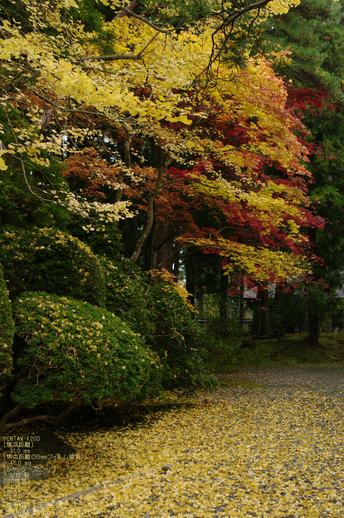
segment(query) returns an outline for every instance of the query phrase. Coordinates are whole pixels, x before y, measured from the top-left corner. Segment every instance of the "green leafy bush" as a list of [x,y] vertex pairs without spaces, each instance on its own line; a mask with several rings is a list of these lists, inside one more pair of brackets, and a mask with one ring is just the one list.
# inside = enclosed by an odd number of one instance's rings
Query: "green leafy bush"
[[[57,192],[68,191],[68,186],[61,173],[65,163],[60,158],[46,151],[42,151],[42,158],[48,159],[46,166],[41,163],[38,168],[34,157],[22,152],[21,157],[25,164],[27,175],[23,174],[22,165],[18,157],[7,154],[6,159],[8,170],[0,170],[0,225],[2,229],[24,228],[30,229],[36,226],[43,227],[54,227],[64,230],[70,219],[70,211],[60,203],[55,203]],[[27,138],[34,138],[34,132],[30,132],[30,123],[27,117],[27,110],[16,109],[7,102],[7,106],[0,104],[0,125],[2,129],[1,138],[3,149],[9,149],[13,144],[13,136],[16,131],[26,131]],[[10,71],[3,68],[3,78]],[[10,2],[6,2],[7,6],[11,10]],[[10,119],[11,126],[7,125]],[[5,3],[1,2],[1,8]]]
[[165,388],[185,387],[189,389],[197,385],[209,388],[216,384],[215,378],[209,374],[201,354],[201,349],[205,347],[207,340],[207,334],[193,317],[192,312],[174,287],[168,284],[161,283],[151,287],[150,294],[154,303],[154,331],[150,339],[151,346],[159,355],[164,366],[164,384]]
[[14,326],[12,316],[12,311],[8,292],[5,281],[4,281],[2,268],[0,265],[0,381],[4,376],[9,375],[12,370],[12,358],[11,351],[14,333]]
[[[299,290],[295,289],[289,292],[281,292],[277,294],[271,306],[271,318],[273,329],[285,329],[287,333],[294,333],[298,331],[302,331],[305,326],[305,313],[307,310],[307,299],[301,287]],[[255,313],[253,317],[257,317]]]
[[104,280],[101,267],[98,259],[88,246],[73,236],[50,228],[37,228],[29,232],[5,232],[1,239],[1,255],[11,297],[13,299],[25,291],[42,291],[86,301],[95,305],[104,306],[105,292]]
[[101,263],[104,274],[106,290],[106,307],[109,311],[114,313],[130,325],[134,331],[140,333],[147,342],[154,332],[154,323],[153,325],[154,314],[153,301],[150,295],[149,282],[148,276],[132,261],[123,257],[113,262],[101,257]]
[[15,350],[15,366],[20,372],[21,379],[12,394],[13,401],[32,409],[41,403],[54,400],[63,401],[79,401],[85,404],[94,402],[98,405],[109,403],[134,401],[160,391],[161,366],[158,356],[144,346],[139,336],[131,331],[125,323],[106,310],[93,306],[88,303],[44,293],[32,293],[26,292],[16,300],[13,307],[16,329],[21,342]]
[[[116,260],[122,253],[123,246],[121,234],[118,229],[118,225],[112,221],[108,222],[101,220],[95,209],[90,212],[88,220],[80,214],[73,214],[70,218],[70,222],[68,226],[69,231],[72,235],[88,245],[94,253],[100,256],[105,256],[112,260]],[[92,225],[88,222],[92,220]]]
[[176,289],[170,285],[165,283],[149,286],[148,277],[134,262],[124,258],[116,261],[109,261],[103,258],[101,262],[103,267],[106,287],[106,307],[129,324],[132,329],[139,333],[147,344],[158,353],[164,367],[163,372],[163,386],[168,389],[179,387],[190,387],[200,384],[209,388],[211,378],[206,371],[205,364],[198,348],[203,348],[207,340],[206,333],[194,319],[192,313]]

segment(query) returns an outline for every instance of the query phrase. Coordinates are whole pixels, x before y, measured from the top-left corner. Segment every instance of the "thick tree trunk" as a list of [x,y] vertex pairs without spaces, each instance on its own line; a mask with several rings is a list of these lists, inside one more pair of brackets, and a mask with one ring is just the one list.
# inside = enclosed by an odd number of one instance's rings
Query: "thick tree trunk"
[[[316,302],[316,296],[314,292],[312,295],[312,291],[310,288],[308,296],[308,316],[307,328],[308,332],[307,343],[308,347],[316,348],[319,344],[320,326],[319,319],[319,312],[318,305]],[[315,247],[317,243],[317,232],[316,228],[309,228],[308,231],[310,240]]]
[[196,270],[195,261],[192,260],[192,256],[188,255],[190,256],[186,256],[185,261],[186,284],[186,290],[190,293],[189,300],[192,305],[196,304],[195,303],[196,279]]
[[203,288],[200,286],[196,284],[195,295],[195,308],[199,315],[199,318],[203,319],[204,317],[204,295]]
[[173,234],[168,227],[167,223],[163,220],[159,220],[154,223],[152,245],[151,260],[151,264],[150,269],[163,268],[167,269],[170,273],[172,272],[173,254]]
[[230,313],[230,299],[228,291],[229,289],[229,279],[228,275],[221,275],[221,282],[220,305],[220,325],[222,334],[225,336],[227,335],[229,331],[231,314]]
[[258,292],[257,300],[256,298],[256,303],[254,312],[254,316],[253,327],[252,331],[254,335],[261,335],[261,300]]
[[173,253],[174,258],[172,266],[173,268],[172,272],[174,276],[176,279],[177,280],[179,279],[180,263],[180,250],[174,246],[174,255]]
[[239,302],[239,323],[240,331],[243,331],[244,325],[244,316],[245,310],[244,291],[244,286],[243,283],[240,287]]
[[269,300],[269,292],[268,287],[264,286],[260,286],[258,292],[256,312],[255,326],[254,333],[258,335],[267,335],[271,334],[272,330],[271,325],[270,311]]
[[268,335],[272,333],[271,324],[270,311],[269,292],[268,287],[264,287],[261,291],[261,304],[262,302],[261,311],[261,334],[264,335]]
[[317,313],[310,310],[308,312],[308,332],[307,345],[310,347],[314,348],[319,346],[319,338],[320,332],[319,317]]

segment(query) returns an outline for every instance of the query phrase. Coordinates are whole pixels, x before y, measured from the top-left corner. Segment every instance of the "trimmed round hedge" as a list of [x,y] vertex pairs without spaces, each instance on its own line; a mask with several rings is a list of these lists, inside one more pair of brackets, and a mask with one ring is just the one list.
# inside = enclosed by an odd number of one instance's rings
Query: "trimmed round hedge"
[[7,376],[11,373],[13,365],[11,352],[12,348],[14,332],[14,325],[12,316],[12,312],[9,295],[3,275],[3,271],[0,264],[0,382],[3,377]]
[[13,401],[23,404],[29,408],[33,408],[41,403],[49,401],[79,401],[84,404],[95,403],[99,405],[134,401],[160,392],[161,364],[157,355],[144,346],[141,339],[120,319],[104,309],[98,308],[88,303],[44,293],[27,293],[21,295],[12,306],[18,337],[21,341],[15,352],[15,368],[20,371],[22,379],[12,394]]
[[98,306],[104,306],[105,294],[105,285],[101,266],[97,257],[88,246],[78,239],[70,235],[51,228],[37,228],[29,232],[18,231],[14,232],[5,232],[1,239],[1,258],[8,283],[10,297],[14,299],[24,291],[42,291],[85,301]]

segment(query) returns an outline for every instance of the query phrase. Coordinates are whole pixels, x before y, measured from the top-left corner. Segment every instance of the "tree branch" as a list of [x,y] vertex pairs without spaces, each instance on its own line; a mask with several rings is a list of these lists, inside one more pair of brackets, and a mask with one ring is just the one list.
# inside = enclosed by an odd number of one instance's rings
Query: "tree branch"
[[127,60],[141,60],[142,58],[141,53],[137,54],[120,54],[101,56],[87,56],[79,59],[79,61],[106,61]]
[[5,431],[9,427],[10,423],[8,424],[6,424],[10,418],[19,413],[19,411],[23,409],[24,407],[24,405],[18,404],[10,411],[5,414],[0,422],[0,436],[1,436],[3,431]]
[[[260,0],[240,9],[238,9],[229,13],[228,14],[227,18],[223,18],[222,22],[212,34],[212,49],[207,67],[194,79],[193,85],[205,72],[209,77],[209,72],[212,66],[219,58],[230,36],[234,29],[234,24],[236,20],[244,15],[250,11],[258,10],[258,15],[251,22],[248,30],[250,30],[254,22],[258,17],[262,8],[267,6],[272,0]],[[225,35],[224,41],[216,51],[216,46],[215,37],[218,33],[229,27],[230,27],[229,34]],[[223,14],[224,10],[215,13],[218,15]]]
[[1,95],[8,92],[14,91],[17,89],[24,87],[27,83],[31,81],[35,81],[41,74],[41,72],[33,69],[28,72],[27,70],[23,70],[18,73],[15,77],[6,83],[1,89]]
[[126,7],[124,7],[123,6],[122,11],[125,11],[129,16],[133,17],[142,21],[151,27],[155,30],[161,33],[166,34],[171,34],[174,32],[171,30],[165,30],[160,28],[151,22],[146,18],[142,16],[135,13]]
[[[131,3],[126,6],[126,7],[132,11],[136,8],[138,4],[138,0],[132,0]],[[115,17],[112,19],[115,20],[126,16],[126,14],[123,9],[121,11],[117,13]]]
[[60,422],[66,418],[72,409],[73,409],[81,403],[77,400],[63,410],[58,416],[44,415],[35,416],[30,418],[24,418],[17,422],[13,422],[7,423],[7,421],[25,407],[24,405],[18,405],[12,410],[5,415],[0,423],[0,435],[10,429],[17,428],[29,425],[36,422],[43,422],[54,426],[60,424]]
[[138,54],[134,55],[127,55],[123,54],[104,56],[88,56],[90,57],[80,58],[84,61],[89,60],[93,60],[111,61],[124,59],[125,60],[143,60],[143,53],[156,38],[159,34],[157,32],[140,51]]
[[148,219],[146,227],[142,235],[138,241],[136,245],[135,249],[130,259],[136,262],[141,252],[142,247],[148,237],[153,226],[154,220],[154,203],[157,196],[160,190],[162,184],[163,176],[165,169],[164,167],[160,167],[160,168],[156,184],[148,201],[148,205],[147,209],[148,215]]

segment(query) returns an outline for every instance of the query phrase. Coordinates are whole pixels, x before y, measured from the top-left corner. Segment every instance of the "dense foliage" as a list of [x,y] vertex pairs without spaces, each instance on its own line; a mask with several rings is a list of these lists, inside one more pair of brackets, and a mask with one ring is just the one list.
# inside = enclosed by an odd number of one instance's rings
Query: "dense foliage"
[[124,322],[107,311],[93,306],[88,303],[44,293],[31,293],[27,292],[19,297],[14,304],[14,317],[18,336],[21,340],[15,350],[15,369],[21,372],[20,379],[12,395],[13,400],[30,408],[51,400],[70,401],[100,405],[108,403],[134,401],[160,390],[161,366],[158,357],[144,346],[139,336],[132,332]]
[[[47,2],[43,11],[39,2],[23,0],[15,6],[5,4],[1,10],[3,46],[0,56],[3,61],[2,91],[5,101],[0,116],[4,137],[0,155],[0,169],[7,175],[10,166],[20,173],[36,197],[64,204],[68,211],[86,218],[85,231],[94,232],[94,219],[106,235],[108,223],[120,222],[126,249],[135,261],[142,260],[148,268],[171,267],[176,251],[191,245],[203,251],[221,256],[228,271],[241,271],[258,281],[285,278],[306,271],[309,252],[307,236],[300,230],[315,223],[308,208],[307,186],[308,174],[304,166],[307,150],[295,136],[301,123],[286,106],[286,92],[283,82],[274,74],[270,60],[250,56],[249,46],[239,44],[260,19],[285,12],[299,1],[262,0],[257,3],[224,6],[221,2],[188,2],[187,7],[176,1],[167,8],[149,1],[140,15],[123,7],[121,1],[112,2],[114,19],[97,17],[95,4],[90,4],[89,19],[77,14],[79,4],[73,0]],[[43,173],[58,159],[64,162],[64,184]],[[278,181],[263,170],[272,164],[282,172]],[[197,215],[207,213],[201,228]],[[133,218],[133,226],[121,220]]]
[[15,298],[24,291],[43,291],[86,301],[98,306],[104,306],[105,294],[104,278],[99,261],[86,244],[69,234],[48,228],[36,229],[27,232],[19,231],[7,232],[1,236],[2,247],[1,252],[2,259],[8,282],[8,286],[11,298]]
[[340,88],[343,77],[344,60],[343,55],[343,30],[344,10],[342,1],[333,2],[326,0],[303,0],[300,4],[286,14],[275,17],[267,22],[265,27],[267,40],[264,47],[265,52],[274,51],[278,48],[289,49],[288,59],[276,64],[279,72],[293,81],[295,85],[302,88],[307,87],[325,89],[331,92],[337,100],[341,95]]
[[[96,2],[92,0],[21,0],[15,3],[5,0],[0,7],[0,184],[1,260],[8,285],[0,298],[7,314],[0,359],[5,359],[5,405],[34,406],[53,400],[92,403],[91,389],[98,404],[134,399],[164,389],[212,384],[204,364],[214,339],[198,322],[190,307],[197,303],[201,311],[206,291],[218,298],[222,334],[232,335],[229,294],[242,297],[245,285],[255,283],[267,294],[267,283],[283,284],[291,278],[314,284],[306,290],[309,319],[316,330],[315,310],[324,307],[326,298],[311,294],[340,285],[342,200],[340,173],[342,167],[341,132],[336,130],[340,105],[332,106],[325,91],[318,89],[338,79],[342,70],[341,46],[342,2],[265,0],[250,2],[133,0],[128,7],[122,0]],[[290,53],[286,47],[293,38],[295,63],[303,72],[295,75],[301,87],[312,86],[314,90],[296,90],[288,81]],[[311,36],[318,50],[312,63],[296,21],[302,19],[301,27],[322,27]],[[6,289],[14,303],[17,332],[14,342],[15,375],[10,376],[11,314]],[[102,390],[99,385],[102,364],[109,379]],[[256,45],[265,29],[266,52]],[[189,299],[179,279],[185,274]],[[325,226],[336,208],[331,231]],[[242,322],[243,303],[239,301],[238,320]],[[334,252],[325,253],[326,243]],[[299,5],[292,15],[287,11]]]
[[189,390],[198,384],[208,387],[215,383],[215,379],[207,372],[205,364],[201,355],[201,348],[205,347],[207,343],[211,339],[194,318],[192,313],[175,288],[167,284],[161,283],[152,287],[150,292],[154,305],[154,323],[155,327],[153,335],[150,339],[153,349],[157,351],[164,366],[164,383],[167,388],[184,387]]
[[12,317],[12,310],[9,298],[9,295],[3,275],[3,271],[0,264],[0,383],[5,375],[8,375],[12,369],[12,358],[11,351],[13,342],[14,330],[14,325]]
[[106,286],[106,308],[128,323],[133,330],[139,333],[146,344],[159,354],[163,367],[163,387],[168,388],[184,387],[190,390],[198,384],[206,386],[212,383],[212,378],[206,371],[206,367],[199,349],[203,347],[210,339],[195,320],[194,315],[175,287],[170,284],[164,283],[149,285],[147,276],[132,261],[122,258],[121,262],[110,261],[103,259],[101,263],[103,267]]
[[134,262],[122,257],[111,261],[105,258],[101,258],[101,264],[103,271],[106,289],[106,296],[105,300],[106,308],[122,319],[127,322],[134,331],[141,334],[145,339],[152,334],[154,328],[153,319],[153,315],[154,311],[152,298],[149,292],[149,278]]
[[[309,149],[309,163],[307,167],[312,174],[314,180],[308,187],[312,204],[317,213],[324,218],[325,225],[321,228],[310,228],[308,232],[315,259],[311,268],[311,275],[301,279],[300,286],[295,290],[281,296],[285,303],[278,299],[279,313],[285,307],[286,313],[282,320],[286,321],[289,311],[287,301],[289,296],[289,307],[298,307],[305,315],[304,324],[297,323],[297,327],[308,328],[308,343],[314,347],[318,345],[320,325],[327,319],[327,329],[335,321],[337,326],[342,319],[338,319],[340,303],[337,289],[341,290],[343,282],[342,269],[344,248],[343,237],[343,143],[343,88],[344,66],[342,47],[343,43],[343,27],[344,7],[342,1],[334,3],[321,0],[303,0],[297,8],[284,15],[267,22],[267,37],[274,50],[278,46],[289,49],[288,60],[276,67],[285,80],[289,80],[288,95],[288,104],[302,121],[308,133],[303,131],[299,136]],[[290,328],[296,327],[291,323],[303,319],[295,315],[288,324]]]

